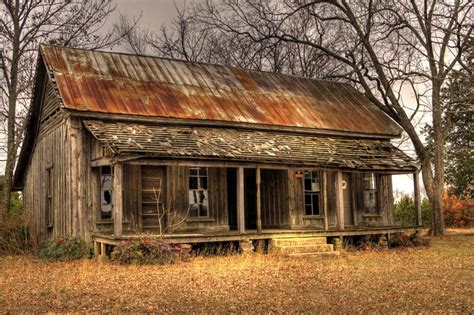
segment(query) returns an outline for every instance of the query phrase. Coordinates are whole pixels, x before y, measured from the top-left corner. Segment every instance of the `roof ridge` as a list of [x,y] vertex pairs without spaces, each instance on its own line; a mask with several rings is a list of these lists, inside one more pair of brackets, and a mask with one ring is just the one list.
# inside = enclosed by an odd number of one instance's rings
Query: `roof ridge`
[[358,92],[363,94],[347,82],[334,81],[325,79],[304,77],[300,75],[291,74],[275,72],[268,70],[260,70],[244,68],[232,65],[219,64],[215,63],[208,63],[200,61],[193,61],[181,59],[160,56],[148,54],[139,54],[131,52],[113,51],[109,51],[97,49],[92,49],[73,47],[69,47],[47,43],[40,43],[40,50],[42,46],[48,46],[57,48],[61,49],[65,49],[85,51],[97,53],[105,53],[149,58],[165,60],[172,61],[181,62],[189,64],[196,64],[226,68],[233,69],[241,70],[254,73],[262,73],[282,76],[307,80],[316,81],[327,83],[334,83],[348,86]]

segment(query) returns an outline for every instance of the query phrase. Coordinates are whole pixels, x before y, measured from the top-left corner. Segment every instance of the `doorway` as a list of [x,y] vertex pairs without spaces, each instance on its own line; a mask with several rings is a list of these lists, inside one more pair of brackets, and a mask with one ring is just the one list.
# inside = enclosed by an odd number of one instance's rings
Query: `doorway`
[[344,226],[350,226],[354,225],[353,215],[352,202],[351,178],[351,173],[343,173],[342,176],[342,187],[343,191],[344,209]]
[[244,169],[244,197],[245,219],[245,229],[256,229],[256,195],[257,197],[256,190],[256,169]]
[[237,168],[227,168],[227,194],[228,216],[228,222],[230,230],[237,230]]

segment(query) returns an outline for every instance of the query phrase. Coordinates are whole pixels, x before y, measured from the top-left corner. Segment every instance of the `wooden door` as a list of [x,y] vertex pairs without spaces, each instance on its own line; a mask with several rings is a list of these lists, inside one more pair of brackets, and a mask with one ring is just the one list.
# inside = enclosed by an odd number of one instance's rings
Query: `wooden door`
[[155,166],[142,166],[141,183],[141,203],[142,227],[144,230],[155,229],[159,229],[159,217],[160,213],[163,213],[165,196],[166,191],[165,190],[166,185],[165,178],[165,167]]
[[342,176],[342,187],[343,191],[344,209],[344,226],[350,226],[354,225],[353,215],[352,204],[352,200],[351,195],[352,197],[351,184],[351,178],[350,173],[343,173]]

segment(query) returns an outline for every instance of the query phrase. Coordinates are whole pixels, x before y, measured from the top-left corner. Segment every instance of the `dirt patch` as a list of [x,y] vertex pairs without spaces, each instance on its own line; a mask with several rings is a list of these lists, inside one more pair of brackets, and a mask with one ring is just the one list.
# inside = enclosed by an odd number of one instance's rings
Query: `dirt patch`
[[432,239],[432,244],[429,248],[347,253],[336,259],[308,258],[290,258],[268,255],[232,256],[228,257],[196,258],[188,262],[165,266],[126,266],[92,260],[73,262],[45,262],[32,257],[18,256],[0,257],[0,310],[5,311],[39,312],[52,311],[91,311],[228,312],[354,312],[444,311],[470,313],[474,312],[474,234],[463,235],[454,233],[444,237]]

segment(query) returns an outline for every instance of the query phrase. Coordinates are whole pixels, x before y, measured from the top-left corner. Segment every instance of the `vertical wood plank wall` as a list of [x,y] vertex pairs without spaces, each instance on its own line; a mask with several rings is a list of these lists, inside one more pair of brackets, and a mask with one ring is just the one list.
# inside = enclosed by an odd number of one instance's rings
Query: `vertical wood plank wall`
[[[389,225],[394,224],[393,211],[393,202],[392,179],[390,174],[377,174],[378,209],[379,211],[377,215],[365,215],[363,207],[363,180],[362,173],[353,172],[351,175],[351,183],[355,223],[358,225]],[[296,178],[294,170],[288,170],[288,192],[289,212],[291,216],[290,220],[292,228],[311,227],[322,229],[324,225],[323,219],[313,219],[305,218],[304,213],[304,197],[303,178]],[[327,200],[328,222],[329,228],[334,228],[337,222],[335,181],[336,171],[326,171],[327,185]]]
[[[209,217],[205,219],[195,219],[191,218],[178,227],[175,231],[215,230],[229,230],[228,220],[227,199],[227,177],[225,168],[208,168],[208,189]],[[189,167],[168,166],[166,171],[167,193],[167,205],[176,210],[183,215],[188,212],[189,202],[188,187],[189,189],[188,177]]]
[[[60,110],[57,95],[50,81],[46,81],[43,98],[43,105],[40,116],[41,123],[38,132],[38,136],[26,174],[23,190],[23,200],[25,211],[30,212],[28,225],[30,233],[35,241],[39,241],[46,238],[73,234],[73,217],[71,209],[71,201],[70,170],[71,153],[69,144],[70,130],[68,124],[68,119]],[[51,169],[52,193],[52,226],[48,232],[46,226],[46,211],[48,175],[48,169]]]
[[290,227],[289,213],[288,174],[287,170],[271,170],[261,169],[261,195],[262,217],[262,228]]

